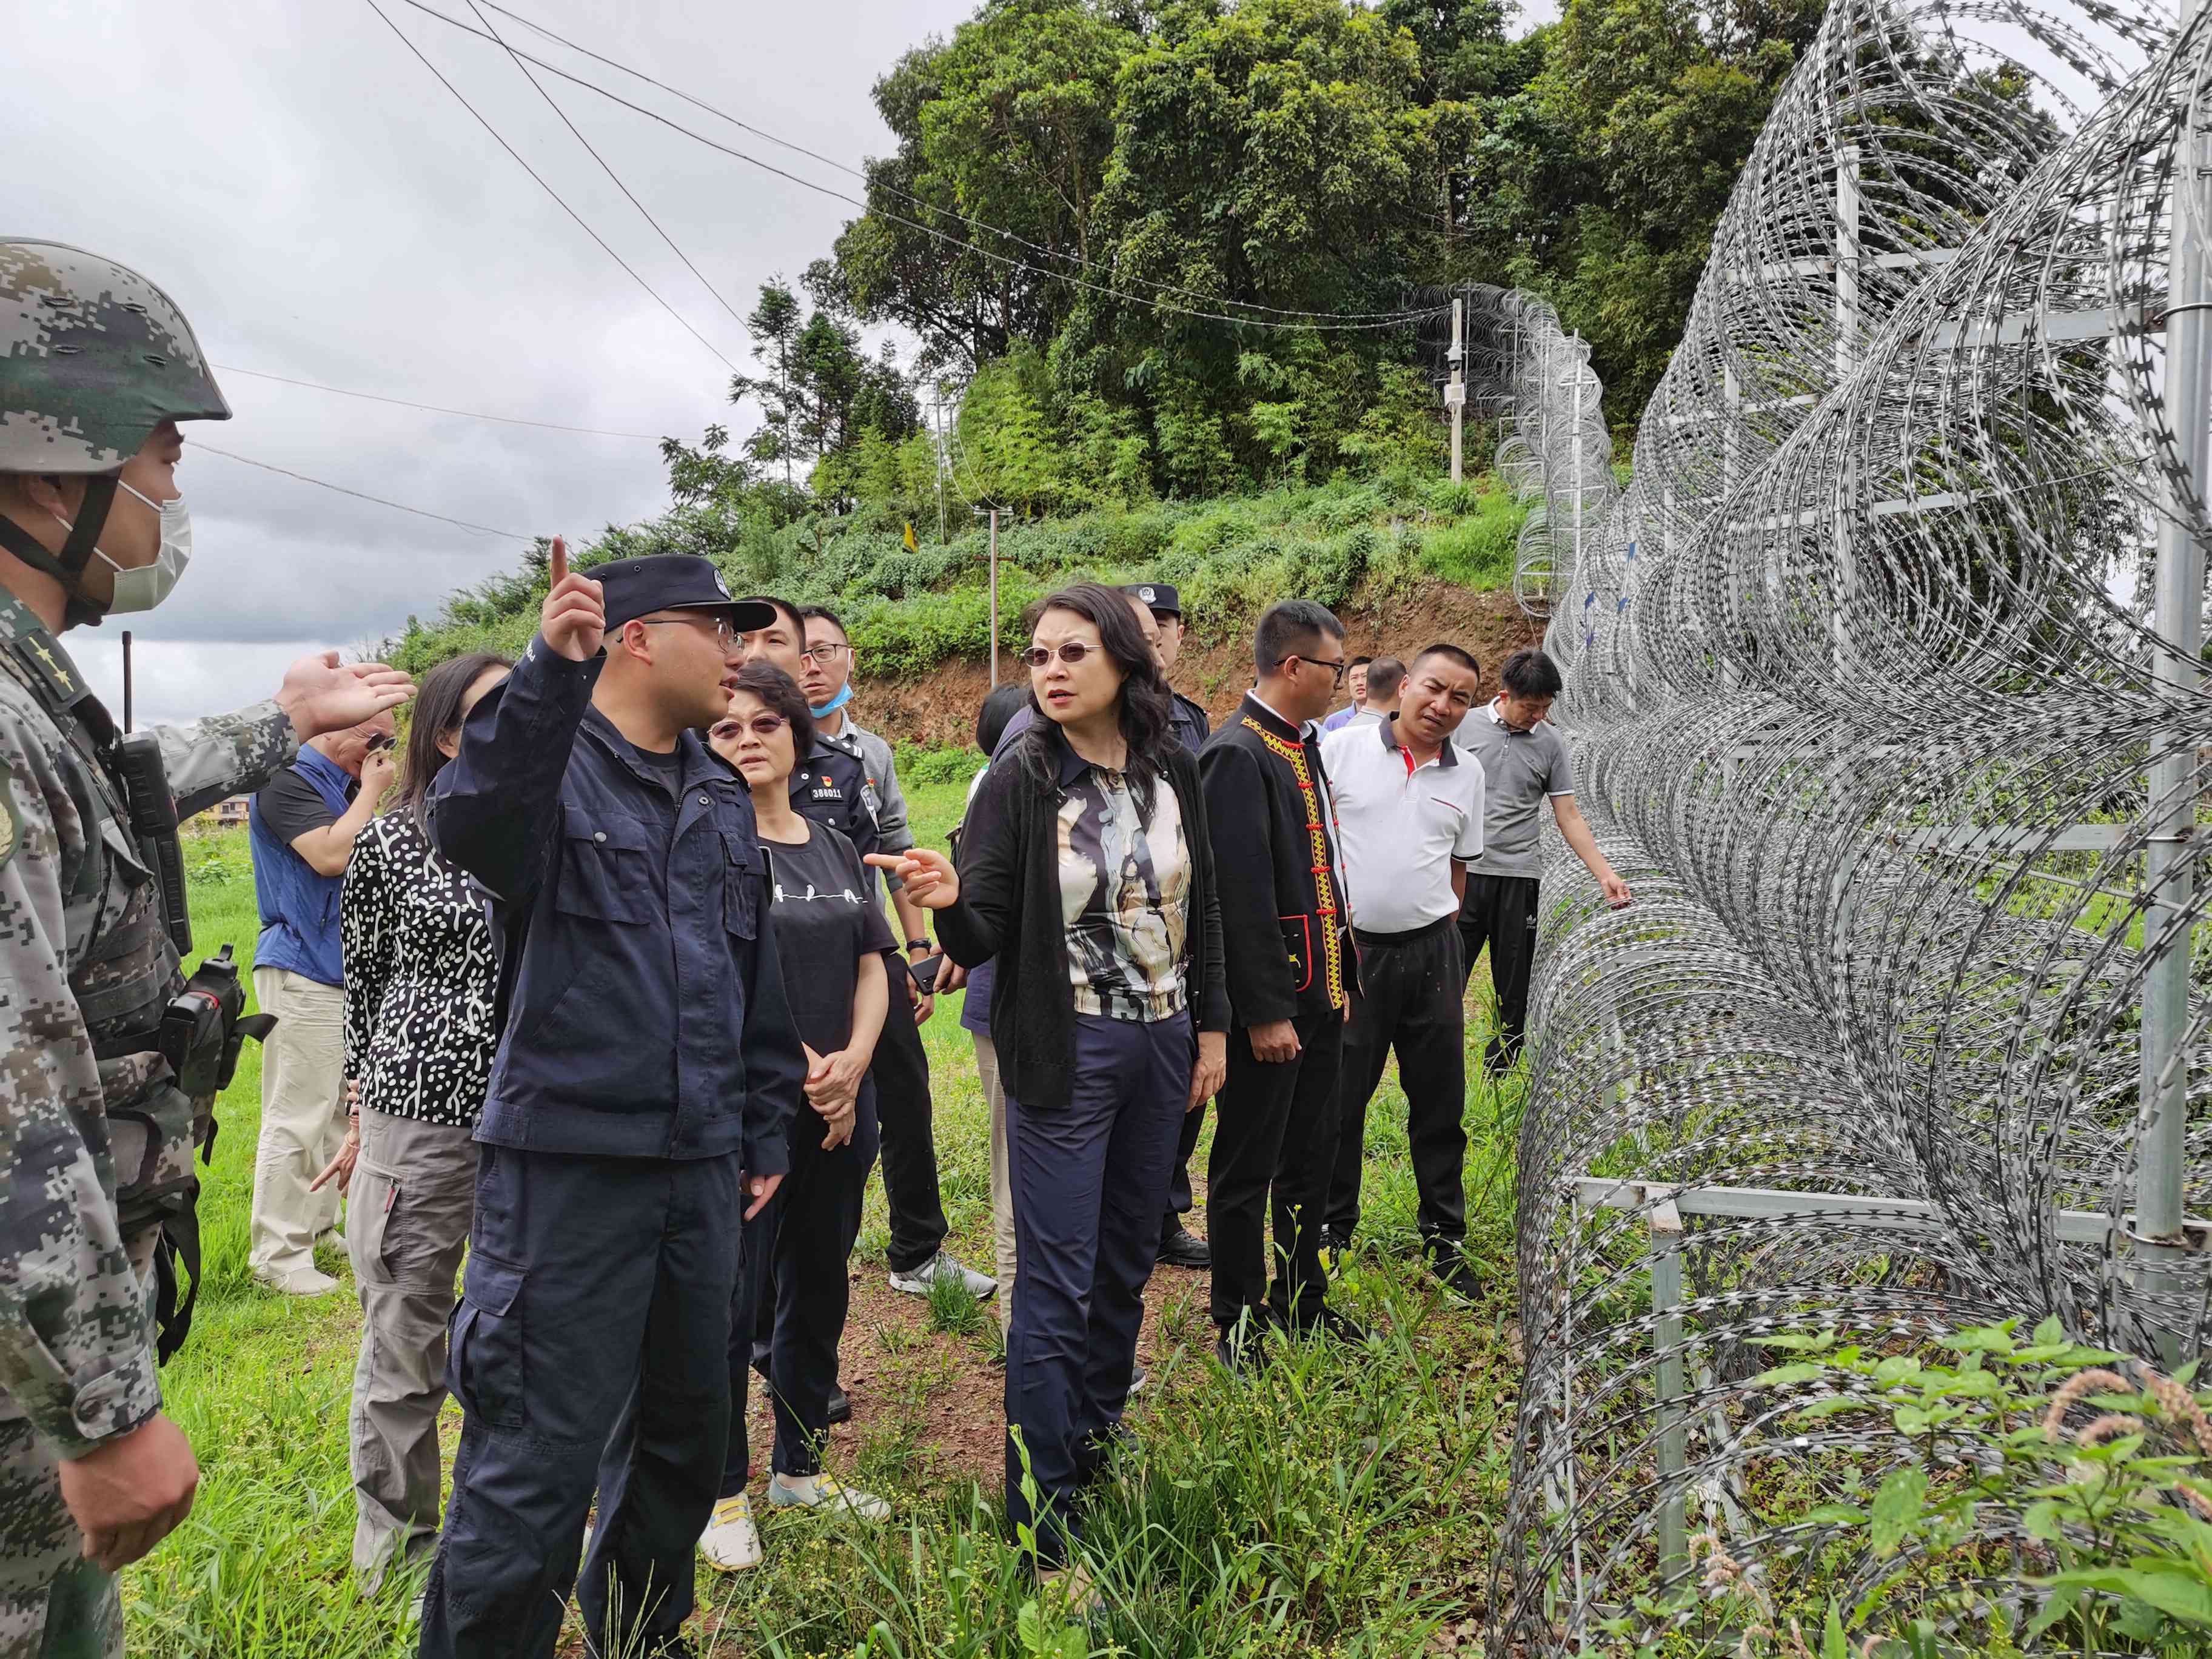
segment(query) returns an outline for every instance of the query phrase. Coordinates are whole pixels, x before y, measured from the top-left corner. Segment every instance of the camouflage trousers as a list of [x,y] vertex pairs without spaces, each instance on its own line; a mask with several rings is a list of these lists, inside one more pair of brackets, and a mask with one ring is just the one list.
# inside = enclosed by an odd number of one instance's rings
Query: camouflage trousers
[[[118,1580],[82,1558],[82,1534],[62,1499],[57,1459],[0,1390],[0,1659],[124,1659],[124,1621]],[[147,1322],[151,1331],[154,1234],[149,1232],[129,1242],[131,1259],[144,1295]]]

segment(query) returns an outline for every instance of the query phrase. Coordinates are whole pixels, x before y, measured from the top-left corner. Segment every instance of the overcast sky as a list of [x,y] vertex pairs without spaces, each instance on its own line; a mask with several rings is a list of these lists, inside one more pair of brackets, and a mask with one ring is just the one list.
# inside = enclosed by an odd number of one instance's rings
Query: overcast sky
[[[75,243],[138,269],[170,292],[214,362],[453,407],[695,440],[707,422],[730,419],[726,368],[623,272],[433,77],[363,0],[79,1],[11,16],[9,94],[0,100],[0,152],[11,155],[9,232]],[[513,568],[524,545],[395,512],[193,450],[195,437],[270,465],[506,532],[584,536],[665,505],[664,474],[652,442],[544,432],[416,412],[218,373],[235,418],[188,427],[179,481],[193,514],[195,562],[169,603],[135,622],[141,720],[215,713],[264,696],[298,653],[398,632],[410,612],[430,617],[453,587]],[[820,0],[799,7],[694,0],[515,0],[514,10],[798,143],[853,164],[891,145],[866,94],[902,50],[968,15],[966,0]],[[540,71],[563,109],[740,316],[763,281],[823,254],[851,209],[709,150]],[[727,358],[750,368],[743,327],[670,252],[500,50],[391,0],[382,9],[601,235]],[[775,149],[489,15],[519,46],[805,175],[850,190],[858,182]],[[114,622],[70,640],[87,673],[119,709],[119,653]],[[434,0],[465,18],[468,0]]]

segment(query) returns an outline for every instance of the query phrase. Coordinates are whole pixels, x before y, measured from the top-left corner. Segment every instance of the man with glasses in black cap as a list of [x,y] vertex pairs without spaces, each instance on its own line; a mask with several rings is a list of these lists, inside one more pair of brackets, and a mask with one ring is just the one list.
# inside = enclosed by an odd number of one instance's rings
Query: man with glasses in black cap
[[785,1170],[807,1068],[776,963],[761,848],[745,786],[698,736],[726,714],[739,632],[762,625],[767,609],[734,600],[708,560],[672,555],[623,561],[571,574],[557,539],[539,633],[507,680],[479,701],[430,799],[430,831],[441,854],[489,890],[501,956],[501,1041],[477,1135],[481,1156],[463,1297],[452,1322],[448,1383],[465,1415],[453,1495],[422,1612],[420,1655],[553,1655],[595,1489],[599,1519],[576,1593],[595,1651],[661,1656],[688,1653],[679,1630],[693,1607],[693,1547],[714,1504],[728,1427],[728,1350],[743,1216],[768,1204]]

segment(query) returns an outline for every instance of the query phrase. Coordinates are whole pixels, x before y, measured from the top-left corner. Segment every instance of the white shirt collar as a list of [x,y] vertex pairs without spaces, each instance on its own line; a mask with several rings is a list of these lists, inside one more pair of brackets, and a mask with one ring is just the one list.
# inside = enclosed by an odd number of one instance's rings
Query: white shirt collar
[[1285,725],[1291,725],[1303,739],[1310,738],[1319,730],[1315,721],[1308,720],[1300,725],[1291,721],[1278,710],[1266,702],[1255,690],[1248,693],[1254,702]]

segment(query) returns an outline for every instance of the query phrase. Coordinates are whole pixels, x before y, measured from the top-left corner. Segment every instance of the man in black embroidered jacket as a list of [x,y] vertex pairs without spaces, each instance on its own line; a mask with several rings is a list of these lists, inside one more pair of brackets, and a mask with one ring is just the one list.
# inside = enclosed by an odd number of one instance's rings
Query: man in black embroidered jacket
[[[1324,1305],[1327,1279],[1318,1259],[1352,956],[1346,937],[1340,866],[1315,722],[1334,698],[1345,672],[1343,627],[1328,609],[1310,600],[1286,600],[1269,608],[1254,642],[1257,685],[1200,752],[1200,768],[1219,886],[1232,1028],[1209,1170],[1208,1217],[1213,1261],[1211,1309],[1224,1364],[1241,1365],[1269,1322],[1358,1340],[1358,1328]],[[1272,1288],[1266,1234],[1271,1211],[1273,1235]]]

